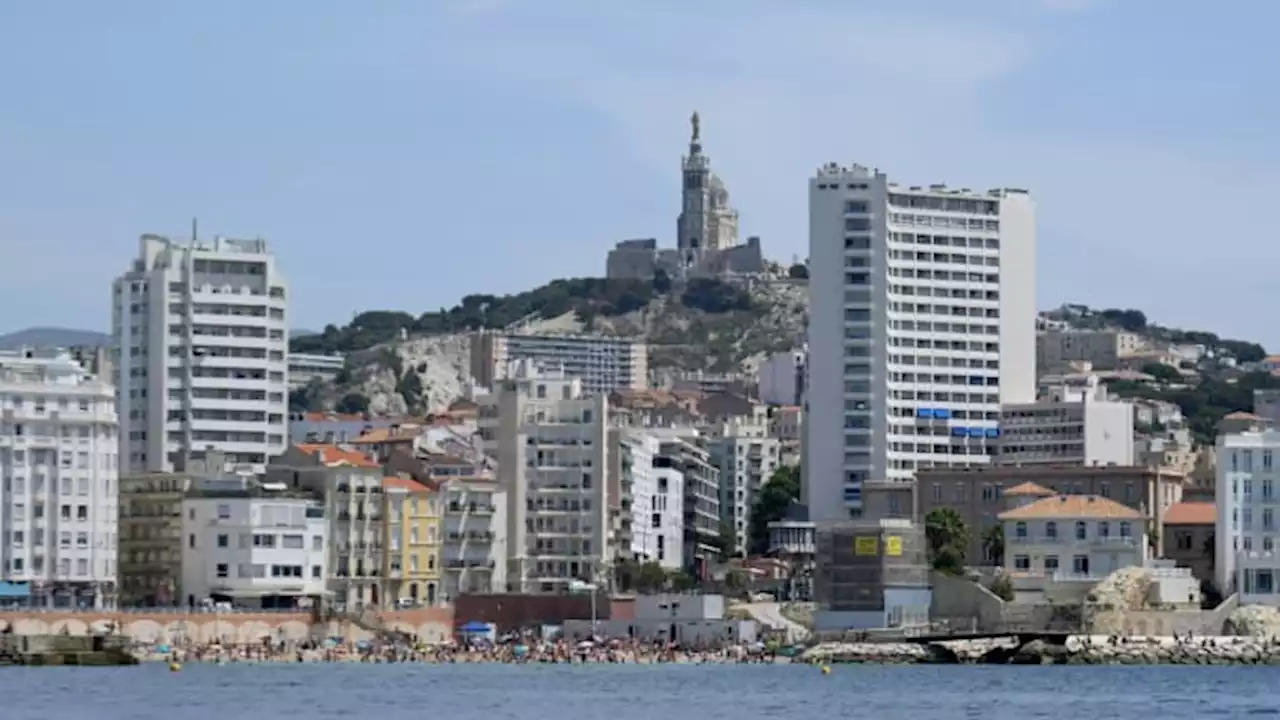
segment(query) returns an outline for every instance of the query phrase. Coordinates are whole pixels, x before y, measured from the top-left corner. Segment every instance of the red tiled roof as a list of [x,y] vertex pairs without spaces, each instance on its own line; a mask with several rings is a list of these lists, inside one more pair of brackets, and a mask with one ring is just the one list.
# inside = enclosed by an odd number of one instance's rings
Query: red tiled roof
[[359,451],[334,445],[316,444],[297,444],[295,447],[305,454],[317,457],[320,462],[327,466],[347,465],[356,467],[371,468],[381,467],[375,461]]
[[1019,508],[1007,511],[999,515],[1000,520],[1029,520],[1034,519],[1081,518],[1141,520],[1143,516],[1140,512],[1102,496],[1084,495],[1060,495],[1042,499]]
[[384,477],[382,484],[383,488],[388,490],[393,489],[402,489],[412,493],[423,493],[430,492],[431,489],[415,480],[405,477]]
[[1015,497],[1022,496],[1031,496],[1046,497],[1054,495],[1055,492],[1036,483],[1030,481],[1026,481],[1004,491],[1002,495]]
[[1167,525],[1215,525],[1217,517],[1216,504],[1212,502],[1206,502],[1184,501],[1171,506],[1165,511],[1163,522]]

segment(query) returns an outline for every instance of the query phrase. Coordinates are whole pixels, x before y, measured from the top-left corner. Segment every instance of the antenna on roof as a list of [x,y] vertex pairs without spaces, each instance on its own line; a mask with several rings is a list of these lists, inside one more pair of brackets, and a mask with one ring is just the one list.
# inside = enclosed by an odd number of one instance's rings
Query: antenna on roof
[[198,239],[198,219],[193,216],[191,224],[191,241],[193,245],[197,243]]

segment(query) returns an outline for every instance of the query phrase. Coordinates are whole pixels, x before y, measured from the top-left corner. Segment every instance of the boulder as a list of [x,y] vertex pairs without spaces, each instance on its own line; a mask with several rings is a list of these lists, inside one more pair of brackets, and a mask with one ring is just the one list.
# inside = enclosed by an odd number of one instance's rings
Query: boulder
[[1251,605],[1236,608],[1226,620],[1224,626],[1224,632],[1228,635],[1250,637],[1280,637],[1280,611],[1275,607]]

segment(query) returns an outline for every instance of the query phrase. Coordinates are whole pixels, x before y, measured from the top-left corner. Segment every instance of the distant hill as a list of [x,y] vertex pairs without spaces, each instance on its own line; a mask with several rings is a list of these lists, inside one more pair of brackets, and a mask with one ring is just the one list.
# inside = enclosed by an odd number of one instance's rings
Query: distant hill
[[34,327],[0,335],[0,350],[14,350],[25,346],[38,347],[101,346],[110,344],[110,335],[102,332],[64,328],[46,327]]

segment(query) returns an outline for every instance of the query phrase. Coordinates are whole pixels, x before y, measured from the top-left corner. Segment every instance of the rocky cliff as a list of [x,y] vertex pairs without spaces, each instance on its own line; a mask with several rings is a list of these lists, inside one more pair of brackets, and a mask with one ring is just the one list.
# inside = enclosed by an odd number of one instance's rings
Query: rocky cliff
[[345,327],[330,326],[320,333],[292,339],[291,348],[296,352],[343,353],[348,365],[333,384],[317,384],[291,394],[291,409],[419,413],[441,408],[462,394],[470,378],[470,332],[480,329],[500,329],[519,332],[595,333],[640,339],[650,344],[650,368],[718,371],[753,370],[767,354],[803,346],[808,314],[808,282],[777,272],[747,279],[730,280],[698,279],[683,283],[660,278],[652,282],[594,279],[559,280],[531,291],[512,296],[470,295],[452,309],[414,316],[404,312],[378,311],[363,313]]

